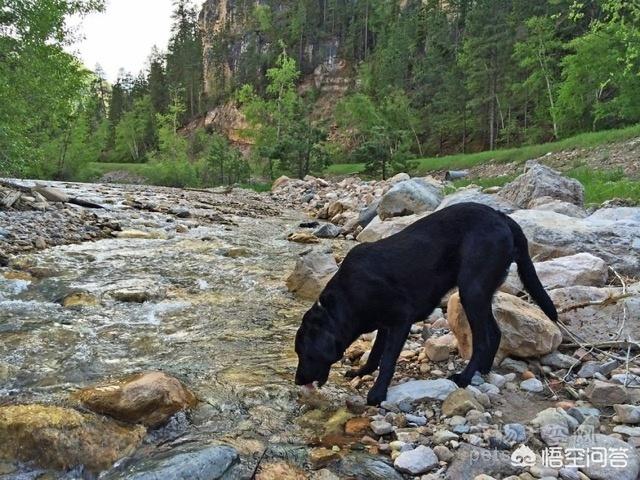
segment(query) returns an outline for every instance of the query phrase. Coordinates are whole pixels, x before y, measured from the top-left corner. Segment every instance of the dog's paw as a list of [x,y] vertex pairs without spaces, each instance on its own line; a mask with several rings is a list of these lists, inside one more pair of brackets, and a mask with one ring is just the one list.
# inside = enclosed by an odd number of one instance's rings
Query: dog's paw
[[367,398],[367,405],[372,406],[377,406],[381,403],[386,399],[386,392],[384,391],[377,391],[373,389],[368,393]]
[[344,374],[345,377],[350,379],[353,378],[360,376],[360,372],[359,369],[351,369],[347,371]]
[[449,380],[453,381],[457,386],[461,388],[465,388],[471,383],[469,379],[465,378],[464,376],[459,373],[457,373],[450,376]]

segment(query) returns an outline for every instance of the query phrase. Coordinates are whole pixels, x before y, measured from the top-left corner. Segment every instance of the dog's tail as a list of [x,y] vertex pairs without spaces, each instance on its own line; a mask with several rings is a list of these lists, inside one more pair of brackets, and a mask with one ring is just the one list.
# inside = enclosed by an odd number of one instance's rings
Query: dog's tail
[[547,316],[549,318],[554,321],[558,321],[558,316],[557,311],[551,299],[545,290],[538,277],[534,266],[528,251],[528,241],[521,228],[514,220],[507,216],[507,221],[513,235],[515,249],[514,256],[514,260],[517,264],[518,274],[526,290]]

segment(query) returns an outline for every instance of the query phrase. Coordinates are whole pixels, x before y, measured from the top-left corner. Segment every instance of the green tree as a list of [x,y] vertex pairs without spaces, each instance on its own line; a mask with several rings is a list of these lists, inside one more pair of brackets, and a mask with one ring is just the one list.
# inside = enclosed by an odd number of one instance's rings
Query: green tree
[[71,15],[85,13],[102,8],[102,2],[95,0],[37,0],[3,0],[0,5],[0,172],[5,175],[22,173],[44,161],[44,147],[51,139],[52,132],[58,132],[69,122],[77,105],[78,95],[89,73],[81,67],[73,56],[65,52],[63,48],[68,43],[68,31],[65,20]]
[[145,155],[154,147],[156,140],[156,127],[150,95],[144,97],[135,101],[131,110],[123,114],[121,119],[115,129],[115,141],[114,150],[115,160],[121,162],[141,162],[145,160]]

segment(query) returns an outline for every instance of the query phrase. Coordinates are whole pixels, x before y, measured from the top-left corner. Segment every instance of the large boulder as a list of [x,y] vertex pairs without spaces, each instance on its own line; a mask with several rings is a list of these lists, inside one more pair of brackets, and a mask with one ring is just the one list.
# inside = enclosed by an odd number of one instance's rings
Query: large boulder
[[455,451],[454,458],[446,472],[445,479],[450,480],[475,479],[477,476],[482,474],[494,476],[498,478],[505,478],[510,475],[514,475],[520,473],[522,467],[515,466],[511,461],[510,455],[499,454],[499,451],[486,449],[465,443],[461,443],[459,448]]
[[303,253],[298,259],[295,268],[291,275],[287,278],[286,283],[288,289],[298,297],[309,300],[316,300],[328,282],[338,270],[338,266],[334,257],[331,253],[327,253],[315,251]]
[[87,388],[78,392],[77,396],[84,406],[95,412],[108,415],[119,420],[130,423],[140,423],[150,427],[155,427],[164,423],[177,412],[192,408],[197,404],[197,398],[179,380],[162,372],[151,372],[138,374],[118,382]]
[[529,241],[530,254],[539,260],[543,260],[585,252],[598,256],[620,273],[632,276],[638,276],[640,272],[640,208],[620,207],[600,210],[583,219],[575,218],[550,211],[538,210],[519,210],[510,215],[522,228]]
[[632,284],[624,294],[622,288],[610,287],[571,286],[551,290],[549,294],[559,313],[559,317],[572,331],[579,332],[580,337],[589,343],[596,343],[615,340],[619,331],[621,340],[630,337],[636,339],[640,338],[640,322],[630,320],[640,318],[640,284]]
[[[555,259],[534,264],[538,276],[545,289],[552,289],[575,285],[594,286],[601,287],[605,285],[608,278],[608,267],[603,260],[589,253],[580,253],[572,256],[560,257]],[[523,286],[517,274],[517,267],[513,264],[504,286],[502,289],[508,293],[514,294],[523,290]]]
[[583,207],[564,201],[548,197],[539,197],[530,202],[529,208],[539,210],[553,211],[570,217],[580,218],[584,218],[588,216],[587,212]]
[[498,195],[522,208],[532,208],[534,200],[544,197],[564,201],[582,207],[584,199],[584,187],[576,180],[565,177],[549,167],[533,162],[527,162],[524,174],[502,188]]
[[72,409],[40,405],[13,405],[0,407],[0,460],[9,461],[32,462],[43,468],[66,469],[82,465],[89,471],[95,473],[108,469],[119,459],[131,454],[141,443],[147,431],[143,426],[124,426],[110,419],[92,414],[84,414]]
[[393,235],[401,231],[408,226],[427,215],[429,212],[425,212],[420,214],[391,218],[383,221],[379,217],[375,217],[362,232],[358,235],[357,240],[363,243],[371,243]]
[[382,198],[378,207],[378,215],[382,220],[393,217],[410,215],[435,210],[443,199],[443,187],[425,179],[416,178],[410,180],[402,181],[394,185]]
[[481,188],[477,187],[468,187],[459,190],[452,194],[446,196],[437,209],[440,210],[449,206],[461,203],[471,202],[483,204],[495,209],[504,213],[510,213],[516,210],[517,208],[514,204],[496,195],[488,194],[482,192]]
[[[536,357],[544,355],[556,350],[562,340],[562,335],[557,325],[549,319],[538,307],[510,294],[498,292],[493,300],[493,313],[502,332],[501,342],[497,355],[498,359],[513,355],[519,357]],[[458,293],[454,293],[449,299],[447,313],[447,321],[458,342],[458,349],[461,356],[466,359],[471,358],[472,348],[471,330]]]

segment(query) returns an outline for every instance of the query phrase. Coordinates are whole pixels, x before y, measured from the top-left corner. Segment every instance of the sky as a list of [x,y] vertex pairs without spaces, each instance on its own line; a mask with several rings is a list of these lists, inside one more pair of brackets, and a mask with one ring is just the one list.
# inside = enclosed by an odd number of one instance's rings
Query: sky
[[82,19],[76,18],[71,19],[69,24],[77,27],[78,40],[69,47],[70,51],[78,55],[89,69],[93,70],[98,63],[102,66],[109,81],[114,83],[121,67],[136,75],[145,65],[153,46],[157,45],[161,51],[165,51],[170,34],[172,5],[172,0],[107,0],[106,10],[102,13],[94,13]]

